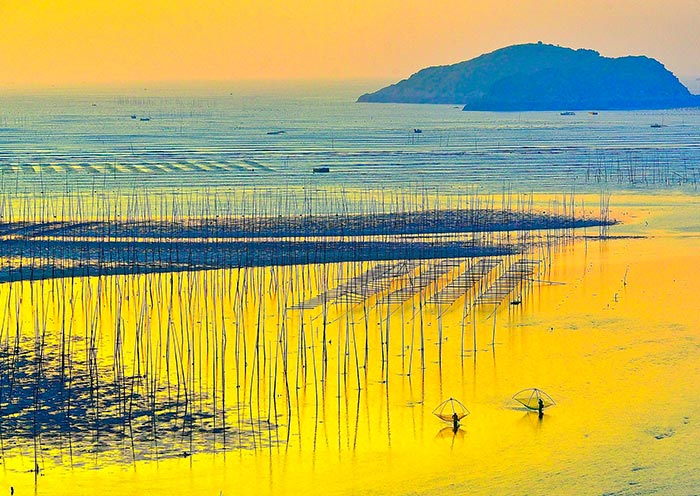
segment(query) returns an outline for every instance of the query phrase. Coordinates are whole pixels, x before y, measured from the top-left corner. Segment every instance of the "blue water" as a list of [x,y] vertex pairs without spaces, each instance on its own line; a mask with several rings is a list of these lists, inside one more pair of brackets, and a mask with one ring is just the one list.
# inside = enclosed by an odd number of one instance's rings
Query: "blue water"
[[[525,191],[670,189],[695,190],[700,179],[700,109],[639,112],[579,112],[571,117],[554,112],[510,113],[468,113],[449,105],[356,104],[356,97],[378,85],[358,82],[339,84],[221,84],[186,87],[145,87],[62,90],[0,95],[0,193],[39,194],[66,190],[165,189],[314,186],[382,189],[423,186],[445,189],[468,186],[487,191],[500,191],[505,187]],[[313,174],[313,167],[329,167],[329,174]]]

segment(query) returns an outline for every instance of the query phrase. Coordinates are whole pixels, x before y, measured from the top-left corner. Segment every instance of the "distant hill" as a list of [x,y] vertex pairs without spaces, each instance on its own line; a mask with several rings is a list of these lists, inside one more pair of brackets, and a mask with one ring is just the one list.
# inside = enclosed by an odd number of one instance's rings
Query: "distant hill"
[[643,56],[630,56],[618,58],[602,57],[597,51],[582,49],[578,50],[540,43],[509,46],[454,65],[432,67],[421,70],[407,79],[374,92],[362,95],[357,102],[457,104],[464,105],[464,110],[485,111],[588,110],[634,110],[675,108],[700,106],[700,96],[692,95],[677,77],[656,60]]

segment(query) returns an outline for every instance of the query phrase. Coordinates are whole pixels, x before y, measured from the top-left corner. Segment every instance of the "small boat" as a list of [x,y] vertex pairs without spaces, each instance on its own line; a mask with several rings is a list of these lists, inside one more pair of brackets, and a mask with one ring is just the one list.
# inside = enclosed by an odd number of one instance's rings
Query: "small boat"
[[267,135],[280,135],[285,133],[285,131],[283,130],[278,130],[274,131],[269,131],[268,130]]
[[576,113],[572,111],[567,111],[563,112],[560,112],[560,115],[563,116],[571,116],[576,115]]
[[597,115],[600,113],[596,111],[590,111],[589,114],[592,115]]
[[130,119],[135,119],[137,118],[136,114],[132,114],[130,117],[132,118]]
[[151,120],[151,119],[147,117],[143,117],[139,119],[141,120],[139,121],[146,122]]
[[415,127],[413,132],[416,134],[419,134],[423,132],[422,129],[416,128]]
[[313,173],[328,173],[330,172],[330,168],[328,167],[314,167],[313,169]]
[[664,124],[664,117],[663,115],[660,123],[658,122],[651,124],[650,128],[661,128],[666,127]]

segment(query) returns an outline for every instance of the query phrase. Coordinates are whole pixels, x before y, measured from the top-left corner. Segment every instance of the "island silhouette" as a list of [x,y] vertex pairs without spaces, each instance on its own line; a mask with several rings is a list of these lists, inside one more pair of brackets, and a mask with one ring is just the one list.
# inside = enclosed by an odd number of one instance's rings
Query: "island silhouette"
[[359,97],[358,102],[387,103],[412,103],[461,105],[467,111],[622,110],[650,110],[700,106],[700,96],[694,95],[660,61],[644,56],[630,56],[615,58],[601,56],[597,51],[586,49],[572,49],[539,42],[506,47],[457,64],[425,68],[405,80]]

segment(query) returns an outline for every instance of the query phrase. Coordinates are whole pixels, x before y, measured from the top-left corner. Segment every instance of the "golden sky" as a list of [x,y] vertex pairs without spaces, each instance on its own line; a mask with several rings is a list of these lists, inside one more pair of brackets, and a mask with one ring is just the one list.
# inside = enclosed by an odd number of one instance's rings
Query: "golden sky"
[[404,78],[424,66],[454,63],[511,44],[541,40],[548,43],[596,49],[604,55],[644,54],[657,58],[679,76],[700,76],[700,28],[700,0],[249,0],[0,0],[0,85],[64,85],[101,82],[280,79]]

